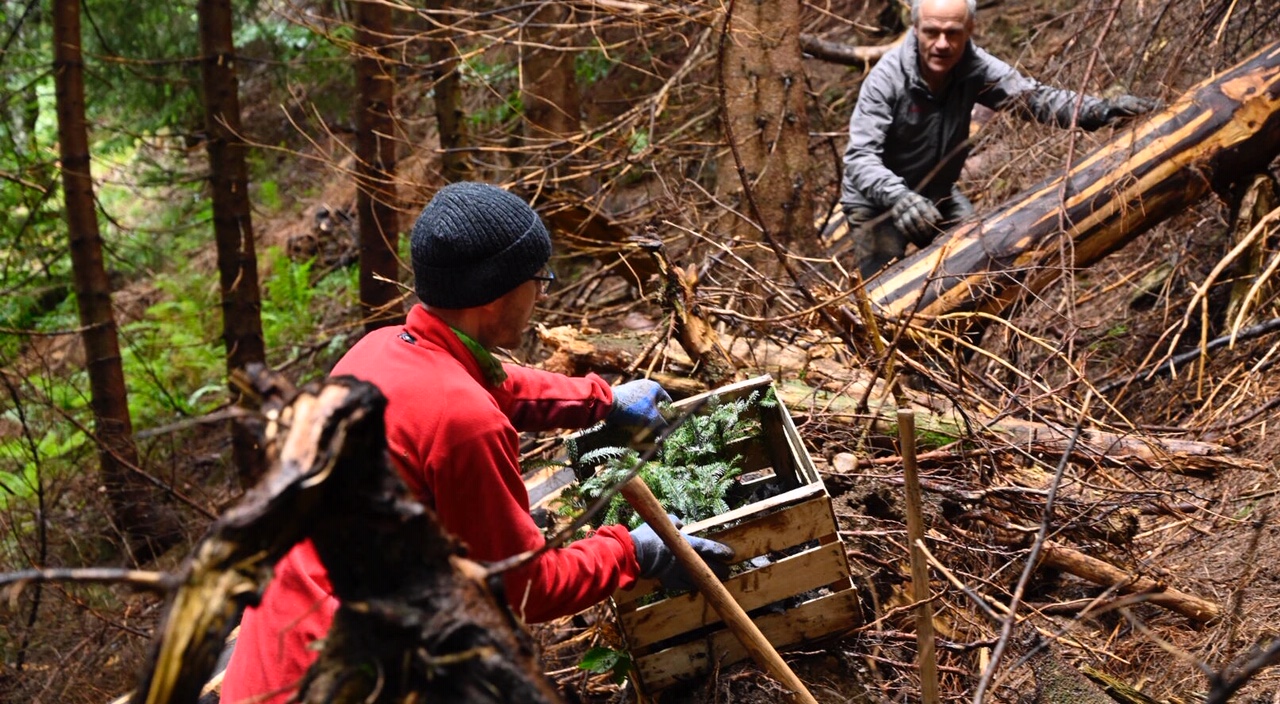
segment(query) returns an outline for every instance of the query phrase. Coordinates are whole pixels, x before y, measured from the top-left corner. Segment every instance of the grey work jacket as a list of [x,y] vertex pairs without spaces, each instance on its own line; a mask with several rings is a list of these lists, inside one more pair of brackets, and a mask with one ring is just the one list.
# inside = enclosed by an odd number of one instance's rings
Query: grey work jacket
[[[933,96],[919,72],[916,34],[914,29],[902,43],[885,54],[864,80],[850,120],[850,141],[845,151],[841,201],[846,210],[857,207],[886,211],[909,189],[922,193],[948,212],[947,202],[970,149],[968,141],[971,111],[976,102],[996,110],[1014,108],[1024,118],[1069,127],[1078,95],[1071,91],[1049,87],[1025,76],[970,42],[941,96]],[[1105,123],[1102,100],[1085,96],[1078,120],[1079,126],[1092,131]]]

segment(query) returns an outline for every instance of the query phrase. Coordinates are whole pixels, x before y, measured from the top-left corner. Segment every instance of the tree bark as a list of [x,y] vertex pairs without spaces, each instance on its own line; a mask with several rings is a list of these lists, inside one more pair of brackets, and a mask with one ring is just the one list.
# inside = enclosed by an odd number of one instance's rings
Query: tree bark
[[[737,0],[728,4],[726,35],[721,49],[720,66],[723,94],[721,118],[732,151],[725,159],[733,159],[722,170],[718,192],[738,204],[736,210],[759,219],[758,225],[781,242],[812,243],[814,227],[807,110],[804,103],[804,76],[800,38],[800,2],[796,0]],[[759,240],[760,236],[739,226],[732,230],[747,239]]]
[[1192,205],[1211,190],[1227,194],[1233,182],[1263,171],[1280,149],[1280,42],[1274,43],[1232,69],[1200,83],[1172,105],[1079,160],[1065,175],[1044,181],[982,219],[962,225],[928,247],[895,264],[870,281],[868,295],[888,318],[901,318],[913,313],[925,318],[960,311],[999,312],[1022,294],[1039,292],[1070,268],[1090,265],[1172,215]]
[[[463,149],[468,144],[462,106],[462,89],[458,68],[460,61],[456,42],[450,24],[445,27],[431,32],[428,46],[432,67],[434,104],[441,155],[440,173],[446,183],[451,183],[466,180],[471,172],[470,161]],[[429,0],[426,4],[428,12],[447,17],[443,12],[450,6],[448,0]]]
[[559,702],[558,693],[539,669],[530,638],[486,588],[494,574],[462,557],[463,548],[440,527],[433,512],[414,501],[388,459],[383,416],[386,400],[373,385],[347,378],[295,392],[283,377],[255,371],[239,377],[249,394],[263,400],[262,413],[272,418],[261,441],[272,461],[267,474],[215,523],[171,584],[173,591],[133,702],[143,704],[194,702],[215,667],[224,640],[237,615],[270,581],[272,566],[299,541],[310,536],[327,571],[340,606],[319,658],[303,681],[297,701],[348,704],[359,702]]
[[[223,332],[228,374],[265,360],[265,346],[261,321],[261,303],[245,154],[246,148],[241,132],[235,50],[232,38],[232,13],[230,0],[199,0],[197,7],[202,55],[201,65],[214,230],[220,281]],[[232,424],[233,454],[242,486],[249,487],[265,468],[265,460],[251,433],[245,432],[243,426]]]
[[145,562],[180,538],[178,522],[168,508],[136,471],[138,465],[112,303],[111,289],[103,258],[103,244],[96,216],[86,119],[79,0],[55,0],[53,4],[55,88],[63,190],[76,297],[89,377],[102,484],[111,507],[113,521],[138,560]]
[[398,247],[399,239],[394,174],[396,167],[395,123],[392,114],[394,102],[394,68],[385,55],[392,28],[392,7],[382,2],[358,0],[353,3],[356,29],[356,76],[359,98],[356,108],[357,174],[357,210],[359,231],[359,290],[365,330],[371,331],[381,327],[404,323],[405,315],[400,303]]
[[522,99],[526,118],[525,125],[526,138],[533,144],[546,145],[546,154],[553,163],[544,175],[551,176],[564,170],[555,161],[568,151],[567,139],[579,131],[581,100],[575,72],[575,52],[558,50],[562,46],[571,45],[572,30],[567,29],[572,10],[568,3],[544,3],[536,10],[531,18],[528,44],[522,48],[521,70],[523,75]]

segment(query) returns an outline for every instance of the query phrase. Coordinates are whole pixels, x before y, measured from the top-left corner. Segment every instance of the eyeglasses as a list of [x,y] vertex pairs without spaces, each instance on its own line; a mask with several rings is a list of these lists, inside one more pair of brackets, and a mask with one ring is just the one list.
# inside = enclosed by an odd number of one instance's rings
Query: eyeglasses
[[541,294],[546,295],[549,291],[552,284],[556,279],[554,272],[547,266],[540,273],[531,277],[532,280],[539,282],[539,290]]

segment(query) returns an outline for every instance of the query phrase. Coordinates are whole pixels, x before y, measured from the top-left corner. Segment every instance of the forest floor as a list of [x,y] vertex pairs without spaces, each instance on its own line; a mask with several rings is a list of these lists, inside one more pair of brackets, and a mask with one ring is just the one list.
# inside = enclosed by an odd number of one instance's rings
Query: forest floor
[[[1111,591],[1054,570],[1038,570],[1026,586],[1019,633],[1037,629],[1051,641],[1051,652],[1076,668],[1091,667],[1168,704],[1199,702],[1215,674],[1280,632],[1280,436],[1267,430],[1280,421],[1280,385],[1272,371],[1280,350],[1265,336],[1210,355],[1170,376],[1137,379],[1094,400],[1089,424],[1121,433],[1223,444],[1258,468],[1190,475],[1099,459],[1067,466],[1064,496],[1090,504],[1090,517],[1124,514],[1136,522],[1117,539],[1056,535],[1082,551],[1221,606],[1223,617],[1204,625],[1146,602],[1118,603]],[[991,407],[1012,413],[1031,409],[1070,428],[1077,420],[1049,397],[1079,395],[1081,378],[1097,387],[1151,368],[1149,352],[1164,353],[1175,330],[1184,329],[1176,350],[1185,351],[1226,331],[1227,287],[1216,287],[1204,326],[1192,299],[1195,288],[1231,247],[1232,203],[1210,199],[1155,228],[1088,270],[1075,271],[1039,298],[1014,307],[1007,327],[990,326],[979,345],[991,355],[955,360],[908,380],[926,396],[958,384],[974,390]],[[865,436],[846,419],[816,408],[793,408],[792,413],[831,494],[865,617],[843,637],[817,642],[786,657],[821,702],[917,701],[919,682],[909,601],[901,470],[891,438]],[[920,468],[926,483],[955,490],[924,492],[930,545],[961,583],[1006,604],[1025,562],[1027,544],[990,516],[1004,510],[1022,530],[1039,526],[1043,502],[959,501],[953,492],[1007,489],[1043,491],[1057,458],[1029,457],[990,447],[990,454],[963,453],[926,459]],[[56,626],[36,635],[45,645],[20,676],[0,672],[0,696],[9,701],[106,702],[131,687],[161,605],[149,595],[57,587],[39,617]],[[1066,133],[1000,116],[984,128],[963,183],[982,213],[1062,166],[1071,139],[1079,155],[1106,137]],[[1080,66],[1056,60],[1077,40],[1068,2],[1021,0],[982,16],[979,41],[994,53],[1018,62],[1048,82],[1078,79]],[[933,572],[942,692],[947,701],[969,701],[1000,630],[964,593]],[[622,647],[607,604],[580,616],[533,628],[549,673],[571,698],[592,703],[635,701],[634,690],[577,667],[588,646]],[[303,195],[257,225],[262,244],[304,249],[326,211],[350,210],[355,187],[335,172],[281,171],[279,180]],[[660,330],[664,311],[616,277],[595,289],[592,299],[553,297],[539,314],[547,325],[587,322],[606,333]],[[224,461],[229,445],[221,432],[185,436],[172,473],[197,500],[225,509],[238,493]],[[737,665],[662,699],[683,702],[780,702],[781,687],[750,665]],[[807,62],[813,95],[829,99],[816,116],[813,132],[839,149],[853,97],[850,69]],[[291,372],[312,379],[334,362],[333,340],[356,335],[353,315],[334,307],[311,339],[298,341]],[[1131,86],[1132,91],[1167,101],[1227,62],[1228,48],[1220,47],[1172,63],[1157,85]],[[990,701],[1037,702],[1035,656],[1019,640],[998,671]],[[100,550],[75,542],[101,514],[68,509],[58,514],[60,550],[93,558]],[[1280,704],[1280,672],[1265,669],[1245,685],[1235,701]],[[75,365],[74,344],[31,350],[32,364],[49,368]],[[798,368],[788,377],[839,392],[845,382]],[[1101,50],[1111,65],[1122,66],[1138,49],[1115,40]],[[1270,293],[1250,312],[1249,323],[1280,317],[1275,297]],[[519,356],[536,364],[550,352],[533,337]],[[59,490],[93,498],[96,483],[85,478]],[[185,553],[177,549],[152,567],[175,571]],[[429,145],[403,163],[420,172],[428,161]],[[156,293],[141,281],[125,296],[145,300]],[[863,364],[846,351],[835,359],[853,369]],[[193,518],[190,539],[194,543],[208,522]],[[876,14],[863,7],[856,20],[874,26]],[[1149,14],[1134,21],[1133,32],[1153,25]],[[827,179],[823,196],[835,198],[834,179]],[[1187,23],[1203,35],[1192,9]]]

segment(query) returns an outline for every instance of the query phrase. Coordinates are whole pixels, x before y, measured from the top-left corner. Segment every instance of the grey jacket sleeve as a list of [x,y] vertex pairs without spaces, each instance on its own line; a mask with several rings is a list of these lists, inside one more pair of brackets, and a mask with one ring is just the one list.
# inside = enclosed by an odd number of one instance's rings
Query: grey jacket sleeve
[[[1073,91],[1051,87],[1025,76],[1007,64],[979,48],[975,47],[978,64],[984,76],[987,88],[978,95],[979,103],[996,110],[1011,109],[1025,119],[1030,119],[1064,128],[1069,127],[1079,94]],[[1101,99],[1086,95],[1083,99],[1077,120],[1077,125],[1086,130],[1095,130],[1106,124],[1105,107]]]
[[908,189],[904,181],[885,166],[883,159],[886,137],[893,121],[896,99],[892,84],[885,72],[873,69],[863,83],[850,120],[850,140],[843,156],[844,170],[841,199],[843,203],[856,202],[854,194],[858,192],[881,208],[889,209]]

